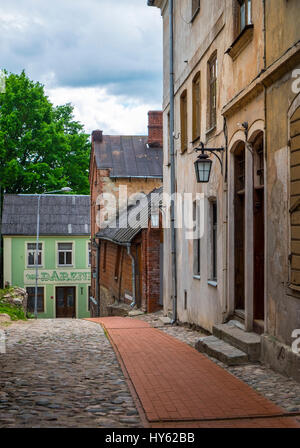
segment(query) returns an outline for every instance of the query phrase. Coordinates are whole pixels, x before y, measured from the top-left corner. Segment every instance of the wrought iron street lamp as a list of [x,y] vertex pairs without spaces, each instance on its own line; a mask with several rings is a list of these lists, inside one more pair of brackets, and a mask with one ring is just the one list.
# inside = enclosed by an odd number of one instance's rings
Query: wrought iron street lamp
[[35,292],[34,311],[34,315],[37,320],[37,313],[38,315],[37,308],[38,279],[39,255],[39,244],[40,212],[40,200],[43,195],[44,195],[63,192],[69,192],[73,190],[69,187],[64,187],[61,189],[42,193],[37,195],[38,196],[37,217],[37,221],[36,240],[35,261]]
[[208,183],[210,179],[211,168],[213,163],[209,156],[207,152],[216,156],[220,163],[221,167],[221,173],[223,165],[221,159],[217,153],[219,152],[223,152],[225,148],[224,147],[216,148],[205,148],[203,143],[200,141],[200,147],[195,148],[195,151],[201,151],[201,153],[196,160],[194,164],[195,168],[196,178],[198,183]]

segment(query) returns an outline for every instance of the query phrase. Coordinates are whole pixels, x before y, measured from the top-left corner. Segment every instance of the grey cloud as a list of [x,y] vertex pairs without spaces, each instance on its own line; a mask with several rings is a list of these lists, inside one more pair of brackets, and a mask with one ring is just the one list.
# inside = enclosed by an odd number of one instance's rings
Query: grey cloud
[[161,23],[158,11],[146,6],[146,0],[51,0],[11,0],[0,6],[0,32],[2,37],[0,41],[1,67],[17,73],[24,68],[30,76],[37,80],[52,79],[53,87],[77,87],[94,86],[105,87],[112,93],[118,95],[128,95],[142,100],[155,99],[161,103],[161,73],[162,67],[161,34]]

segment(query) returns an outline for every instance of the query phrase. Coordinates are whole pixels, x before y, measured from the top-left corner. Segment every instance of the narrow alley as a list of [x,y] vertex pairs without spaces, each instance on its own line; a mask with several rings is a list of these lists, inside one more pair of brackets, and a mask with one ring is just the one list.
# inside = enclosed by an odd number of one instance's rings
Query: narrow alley
[[[247,384],[247,372],[250,381],[261,366],[253,364],[231,368],[233,374],[192,348],[194,332],[199,338],[199,333],[180,327],[153,328],[155,321],[149,314],[146,320],[117,317],[84,320],[68,319],[52,319],[14,323],[6,329],[6,355],[0,359],[0,427],[103,427],[107,428],[172,427],[198,428],[221,427],[300,427],[300,414],[297,410],[297,398],[300,392],[298,383],[277,374],[268,374],[268,385],[276,383],[277,394],[273,393],[272,402],[266,398],[270,390],[262,388],[261,395]],[[243,378],[242,370],[244,374],[243,381],[235,377],[236,373]],[[249,367],[256,370],[249,374]]]

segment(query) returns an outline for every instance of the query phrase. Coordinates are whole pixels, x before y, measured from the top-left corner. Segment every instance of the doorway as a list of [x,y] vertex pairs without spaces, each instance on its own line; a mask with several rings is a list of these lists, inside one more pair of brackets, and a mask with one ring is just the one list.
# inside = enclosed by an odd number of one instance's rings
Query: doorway
[[253,209],[254,249],[254,277],[253,300],[254,324],[254,329],[260,332],[264,331],[264,285],[265,281],[264,277],[265,261],[265,245],[264,202],[264,162],[263,139],[263,135],[259,134],[253,145],[254,163],[254,186]]
[[243,320],[245,317],[245,145],[241,142],[237,148],[234,155],[234,235],[235,273],[235,280],[234,284],[235,298],[235,315]]
[[76,318],[76,308],[75,291],[75,287],[56,287],[56,318]]

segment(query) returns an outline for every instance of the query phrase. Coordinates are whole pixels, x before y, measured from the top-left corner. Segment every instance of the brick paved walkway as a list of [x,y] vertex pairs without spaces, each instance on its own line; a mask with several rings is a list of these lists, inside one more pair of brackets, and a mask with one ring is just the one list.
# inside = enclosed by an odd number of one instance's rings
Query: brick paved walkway
[[120,357],[138,396],[150,426],[157,427],[246,427],[300,427],[300,418],[283,417],[282,409],[265,399],[247,385],[186,344],[156,329],[152,328],[148,323],[128,318],[114,317],[89,319],[104,326],[107,331],[112,342]]

